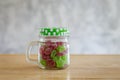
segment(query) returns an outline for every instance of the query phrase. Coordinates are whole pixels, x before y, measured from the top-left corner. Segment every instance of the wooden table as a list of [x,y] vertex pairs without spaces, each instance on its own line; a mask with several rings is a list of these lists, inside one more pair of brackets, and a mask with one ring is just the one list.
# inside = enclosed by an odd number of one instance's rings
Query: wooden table
[[109,80],[120,80],[120,55],[71,55],[71,64],[67,69],[61,70],[44,70],[40,69],[37,65],[31,64],[26,62],[25,57],[25,55],[15,55],[1,54],[0,57],[0,80],[90,80],[88,79],[95,80],[102,80],[100,79]]

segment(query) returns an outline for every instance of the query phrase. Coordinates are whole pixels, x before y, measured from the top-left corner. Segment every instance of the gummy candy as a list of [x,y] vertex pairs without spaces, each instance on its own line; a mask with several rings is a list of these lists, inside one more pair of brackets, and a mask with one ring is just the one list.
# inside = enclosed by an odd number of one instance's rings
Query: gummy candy
[[44,60],[40,60],[40,63],[44,66],[46,66],[46,61]]
[[40,59],[40,63],[47,68],[64,68],[64,67],[67,63],[67,54],[66,56],[67,50],[67,46],[65,46],[65,42],[53,42],[49,40],[50,41],[47,41],[40,46],[40,55],[42,59]]
[[56,54],[56,50],[53,50],[50,56],[52,57],[50,58],[54,58]]
[[57,59],[55,60],[57,65],[55,65],[59,68],[62,68],[67,61],[67,57],[65,56],[60,56],[59,58],[55,58]]
[[58,46],[57,49],[58,52],[62,52],[66,49],[65,48],[62,44],[62,46]]
[[52,60],[48,60],[47,62],[47,66],[50,67],[55,67],[55,62]]

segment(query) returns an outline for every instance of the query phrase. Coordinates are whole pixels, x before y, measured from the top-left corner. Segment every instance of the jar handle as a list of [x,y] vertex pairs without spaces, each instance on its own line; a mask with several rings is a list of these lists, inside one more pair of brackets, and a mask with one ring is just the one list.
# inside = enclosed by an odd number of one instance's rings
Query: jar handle
[[35,47],[35,45],[39,46],[37,45],[42,43],[39,41],[34,41],[30,42],[30,43],[27,49],[26,54],[26,59],[29,63],[30,62],[34,64],[38,64],[38,59],[34,59],[30,58],[31,51],[34,45]]

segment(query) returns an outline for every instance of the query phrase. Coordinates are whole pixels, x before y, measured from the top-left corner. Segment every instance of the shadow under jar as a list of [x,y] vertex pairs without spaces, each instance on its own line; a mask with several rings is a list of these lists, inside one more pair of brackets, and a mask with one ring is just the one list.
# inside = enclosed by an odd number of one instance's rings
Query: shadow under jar
[[[70,63],[69,45],[68,41],[69,33],[69,32],[67,28],[40,28],[40,38],[38,42],[37,43],[39,44],[38,59],[37,65],[38,64],[40,68],[45,69],[63,69],[67,67],[68,67],[68,66]],[[28,52],[30,52],[29,50]]]

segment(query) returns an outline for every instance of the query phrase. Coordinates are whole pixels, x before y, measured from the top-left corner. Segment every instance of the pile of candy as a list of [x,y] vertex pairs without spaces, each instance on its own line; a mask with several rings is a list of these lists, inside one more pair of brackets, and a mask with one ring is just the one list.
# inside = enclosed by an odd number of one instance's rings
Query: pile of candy
[[49,68],[64,68],[64,67],[67,63],[67,46],[65,42],[55,42],[47,41],[42,45],[41,45],[40,49],[40,53],[41,57],[40,62],[44,67]]

